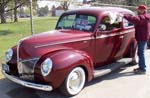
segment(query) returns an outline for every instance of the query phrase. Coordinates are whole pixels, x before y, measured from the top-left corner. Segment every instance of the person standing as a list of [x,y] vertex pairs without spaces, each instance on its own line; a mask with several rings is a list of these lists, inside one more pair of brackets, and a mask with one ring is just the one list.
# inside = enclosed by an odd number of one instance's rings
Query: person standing
[[139,5],[137,9],[137,14],[138,14],[137,16],[127,15],[120,14],[118,15],[126,19],[130,22],[134,24],[135,28],[135,36],[138,46],[138,54],[137,52],[139,59],[139,68],[135,69],[134,68],[134,73],[141,74],[141,73],[145,73],[146,71],[145,56],[145,51],[147,44],[148,38],[149,40],[150,32],[150,15],[148,14],[147,13],[147,7],[144,5]]

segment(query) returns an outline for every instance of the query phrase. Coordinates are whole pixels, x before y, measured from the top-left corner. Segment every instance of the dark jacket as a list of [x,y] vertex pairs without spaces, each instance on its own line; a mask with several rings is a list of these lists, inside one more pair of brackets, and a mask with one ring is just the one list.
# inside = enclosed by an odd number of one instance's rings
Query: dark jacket
[[135,28],[135,37],[137,41],[148,41],[149,40],[150,32],[150,15],[146,13],[145,14],[139,15],[138,16],[124,15],[124,18],[128,20],[130,22],[134,24]]

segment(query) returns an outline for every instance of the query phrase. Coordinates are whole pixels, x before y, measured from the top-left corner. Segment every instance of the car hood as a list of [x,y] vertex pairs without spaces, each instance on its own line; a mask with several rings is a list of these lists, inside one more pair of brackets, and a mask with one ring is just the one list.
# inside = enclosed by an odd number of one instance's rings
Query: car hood
[[19,49],[19,56],[21,59],[25,59],[38,58],[43,55],[49,52],[56,51],[61,49],[65,49],[72,48],[71,44],[68,46],[64,45],[70,43],[77,41],[83,40],[87,40],[87,39],[91,38],[91,33],[83,32],[75,30],[54,30],[52,31],[46,32],[39,34],[34,35],[21,40],[20,42]]

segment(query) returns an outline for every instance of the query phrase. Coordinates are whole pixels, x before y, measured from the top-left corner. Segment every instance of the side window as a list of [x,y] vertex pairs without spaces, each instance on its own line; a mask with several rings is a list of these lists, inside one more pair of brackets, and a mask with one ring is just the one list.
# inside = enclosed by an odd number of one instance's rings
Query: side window
[[72,14],[70,15],[66,15],[62,16],[58,23],[58,24],[56,28],[59,29],[70,29],[84,31],[89,32],[93,32],[94,30],[94,29],[96,22],[96,17],[91,15],[83,14]]
[[78,15],[76,19],[74,28],[79,30],[86,31],[93,31],[94,29],[95,24],[96,22],[96,18],[94,16],[82,15]]
[[121,28],[121,24],[120,23],[122,22],[116,21],[115,20],[112,24],[111,21],[111,20],[109,16],[105,16],[102,20],[99,25],[99,30],[102,31],[109,31],[114,29],[118,29]]
[[74,21],[76,17],[76,15],[70,15],[63,17],[61,21],[58,25],[58,27],[65,28],[72,28],[72,27],[74,23]]
[[125,19],[123,19],[123,25],[126,29],[126,27],[131,27],[135,25],[133,24],[127,20]]
[[95,25],[96,22],[96,18],[92,16],[88,16],[88,24],[93,25]]

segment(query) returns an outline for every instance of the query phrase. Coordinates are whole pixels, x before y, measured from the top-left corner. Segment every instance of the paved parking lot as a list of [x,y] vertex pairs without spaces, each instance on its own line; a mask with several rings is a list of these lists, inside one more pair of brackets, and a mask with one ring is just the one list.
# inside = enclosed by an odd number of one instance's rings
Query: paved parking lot
[[[150,50],[147,50],[146,53],[146,62],[148,66],[146,75],[137,75],[133,74],[133,68],[135,68],[138,66],[127,66],[123,67],[112,73],[103,77],[100,77],[93,80],[89,83],[87,83],[85,88],[77,95],[71,98],[150,98]],[[59,91],[56,90],[52,92],[45,92],[31,89],[23,87],[12,82],[8,80],[3,77],[1,77],[0,80],[0,98],[69,98],[60,94]]]

